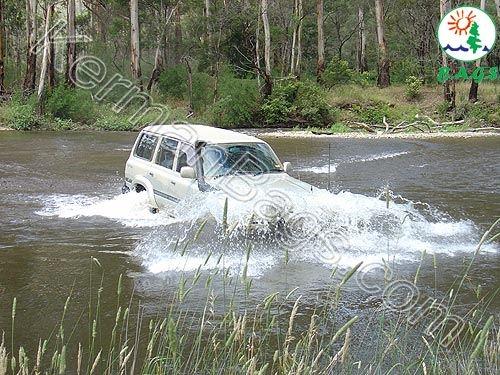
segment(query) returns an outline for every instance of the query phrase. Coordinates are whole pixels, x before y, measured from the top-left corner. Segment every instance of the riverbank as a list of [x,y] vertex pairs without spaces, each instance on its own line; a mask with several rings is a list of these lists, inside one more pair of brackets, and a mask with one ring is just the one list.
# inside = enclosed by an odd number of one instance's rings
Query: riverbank
[[308,130],[258,130],[257,135],[262,137],[281,138],[337,138],[346,139],[350,138],[387,139],[419,139],[442,138],[462,138],[485,137],[500,137],[500,132],[463,132],[465,131],[447,132],[421,133],[413,132],[392,134],[376,133],[371,133],[351,132],[324,134],[316,134]]
[[[310,83],[297,87],[292,84],[288,86],[277,86],[273,95],[263,100],[256,92],[235,94],[229,93],[216,101],[210,101],[194,109],[194,113],[189,110],[190,106],[187,101],[161,95],[157,93],[151,97],[150,107],[138,107],[139,103],[117,110],[113,102],[94,102],[90,93],[82,90],[70,90],[64,87],[57,87],[48,95],[43,115],[38,115],[35,97],[13,96],[11,100],[0,103],[0,128],[11,128],[17,130],[41,130],[64,131],[79,130],[138,131],[148,123],[183,121],[232,129],[265,128],[310,129],[320,133],[330,133],[345,137],[359,137],[358,132],[370,132],[377,136],[381,133],[390,133],[390,137],[396,137],[396,133],[422,135],[423,132],[456,133],[474,131],[484,128],[500,129],[500,111],[498,87],[490,83],[481,84],[478,103],[468,102],[469,84],[457,84],[456,106],[451,110],[442,99],[442,87],[438,85],[423,86],[415,97],[409,99],[406,85],[394,85],[384,89],[358,84],[341,84],[328,89]],[[296,98],[289,101],[287,91],[292,89]],[[158,119],[158,106],[162,106],[165,115]],[[233,103],[237,99],[242,102]]]

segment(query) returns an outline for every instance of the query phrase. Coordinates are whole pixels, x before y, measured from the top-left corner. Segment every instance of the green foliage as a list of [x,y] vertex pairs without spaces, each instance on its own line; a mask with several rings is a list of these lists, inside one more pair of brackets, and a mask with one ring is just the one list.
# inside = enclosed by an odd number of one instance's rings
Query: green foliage
[[330,129],[331,133],[345,133],[353,131],[349,128],[349,127],[342,123],[335,123],[331,125]]
[[325,94],[318,85],[309,81],[303,81],[287,80],[275,86],[272,94],[266,99],[261,108],[262,114],[265,121],[268,125],[273,125],[286,124],[295,122],[302,123],[309,126],[325,126],[332,121],[332,113],[326,99]]
[[338,84],[347,83],[353,80],[355,75],[355,71],[349,68],[349,63],[344,60],[340,60],[337,58],[333,58],[327,65],[324,72],[321,77],[321,81],[325,86],[330,88]]
[[213,103],[214,95],[214,86],[215,82],[213,77],[212,77],[206,73],[193,73],[193,82],[192,86],[193,96],[193,106],[195,111],[199,111],[205,109],[206,106]]
[[383,118],[388,117],[389,113],[389,107],[386,103],[378,102],[375,102],[361,106],[358,104],[353,105],[352,110],[356,114],[359,121],[364,122],[370,124],[379,124],[383,123]]
[[88,92],[78,89],[73,89],[63,85],[59,85],[48,94],[45,105],[45,112],[52,115],[56,118],[87,124],[92,124],[95,120],[95,105]]
[[25,100],[14,99],[9,103],[2,106],[2,110],[0,113],[1,121],[11,128],[23,131],[28,130],[32,130],[40,126],[40,121],[36,113],[36,107],[33,100],[23,101]]
[[235,127],[247,125],[252,125],[255,121],[259,108],[259,94],[257,85],[255,80],[249,79],[238,79],[229,74],[223,74],[219,86],[220,98],[213,107],[210,112],[210,120],[213,124],[225,127]]
[[187,92],[187,73],[186,68],[182,65],[177,65],[165,70],[160,74],[158,82],[158,88],[161,93],[166,96],[178,99],[183,99]]
[[421,97],[421,93],[422,85],[423,83],[421,79],[415,76],[410,76],[405,80],[406,86],[405,95],[408,100],[413,100],[417,99]]
[[117,114],[111,110],[107,111],[98,118],[94,125],[97,129],[113,131],[128,131],[133,130],[134,126],[130,122],[128,117],[121,114]]
[[357,84],[358,84],[364,87],[371,85],[375,85],[377,77],[377,73],[374,71],[366,71],[362,73],[355,71],[353,71],[352,77],[352,81]]

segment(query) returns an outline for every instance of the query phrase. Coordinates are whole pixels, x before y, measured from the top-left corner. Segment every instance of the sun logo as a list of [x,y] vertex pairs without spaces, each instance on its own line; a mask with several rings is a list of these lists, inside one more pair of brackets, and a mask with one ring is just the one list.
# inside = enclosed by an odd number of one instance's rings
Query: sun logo
[[443,17],[438,28],[437,36],[441,47],[445,53],[456,60],[465,61],[473,61],[481,58],[488,54],[493,48],[496,38],[496,26],[490,17],[483,10],[467,6],[456,8]]
[[463,15],[466,14],[462,8],[461,12],[457,10],[456,13],[456,18],[452,13],[450,16],[451,21],[448,21],[448,25],[450,26],[449,30],[454,31],[455,34],[462,35],[462,33],[467,34],[469,30],[473,23],[473,19],[477,17],[472,10],[471,10],[467,16]]

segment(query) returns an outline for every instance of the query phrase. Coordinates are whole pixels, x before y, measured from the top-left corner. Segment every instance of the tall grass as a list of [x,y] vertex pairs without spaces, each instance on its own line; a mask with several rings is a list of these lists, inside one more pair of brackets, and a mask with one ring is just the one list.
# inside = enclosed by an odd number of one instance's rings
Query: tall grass
[[[29,359],[23,346],[14,346],[15,332],[23,328],[15,326],[16,298],[12,305],[12,338],[8,345],[4,334],[0,342],[0,375],[11,374],[287,374],[357,373],[362,374],[440,374],[444,373],[463,374],[497,374],[499,369],[500,335],[494,317],[486,315],[488,304],[496,295],[481,299],[464,317],[467,329],[444,348],[443,344],[450,334],[444,327],[431,335],[423,335],[423,328],[433,316],[417,323],[409,321],[407,314],[390,311],[380,304],[371,320],[344,312],[343,290],[359,270],[360,263],[337,278],[337,268],[331,273],[331,284],[325,287],[326,292],[313,311],[305,311],[304,296],[297,295],[298,287],[286,294],[275,291],[254,305],[245,304],[237,308],[237,294],[241,292],[248,296],[252,291],[252,283],[246,272],[252,249],[249,244],[244,259],[243,274],[231,278],[225,271],[203,276],[199,268],[190,280],[184,275],[179,282],[175,294],[166,312],[154,318],[147,318],[143,307],[123,300],[123,281],[121,275],[117,282],[114,321],[109,335],[103,335],[101,298],[105,273],[97,259],[91,258],[88,287],[93,291],[88,303],[89,342],[80,342],[74,331],[79,322],[66,322],[66,312],[73,298],[69,296],[63,309],[60,323],[50,338],[39,339],[36,357]],[[461,278],[442,303],[447,306],[446,317],[453,312],[457,297],[469,275],[473,263],[483,244],[495,238],[493,227],[483,237]],[[206,288],[206,298],[198,313],[186,308],[184,303],[195,286]],[[224,288],[224,302],[217,300],[215,278],[219,278]],[[190,243],[195,243],[204,227],[204,222]],[[420,265],[412,279],[417,284],[421,270]],[[186,246],[176,246],[175,252],[186,253]],[[75,327],[72,332],[65,332],[68,323]],[[222,315],[217,313],[220,303],[224,303]],[[369,355],[361,355],[362,350],[370,350]],[[224,253],[218,262],[224,262]],[[227,221],[223,233],[228,231]]]

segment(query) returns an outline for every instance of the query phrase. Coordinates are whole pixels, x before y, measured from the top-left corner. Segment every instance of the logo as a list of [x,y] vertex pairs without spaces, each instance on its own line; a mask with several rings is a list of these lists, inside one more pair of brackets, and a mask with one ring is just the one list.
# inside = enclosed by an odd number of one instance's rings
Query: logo
[[480,59],[488,54],[493,48],[496,37],[496,27],[489,15],[480,9],[467,6],[456,8],[450,12],[441,20],[437,34],[440,46],[447,55],[457,60],[464,61],[472,61]]

